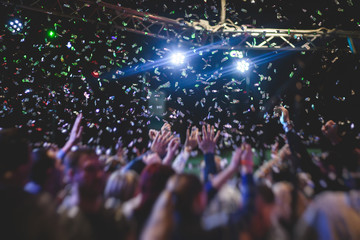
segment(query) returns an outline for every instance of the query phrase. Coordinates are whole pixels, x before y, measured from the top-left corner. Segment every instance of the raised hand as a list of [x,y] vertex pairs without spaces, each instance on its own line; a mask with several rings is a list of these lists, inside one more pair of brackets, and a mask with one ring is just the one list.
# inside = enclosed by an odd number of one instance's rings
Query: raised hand
[[167,147],[167,152],[173,155],[174,155],[180,144],[180,142],[179,138],[172,138]]
[[157,134],[153,142],[152,141],[151,150],[155,153],[156,153],[161,157],[165,156],[168,143],[175,137],[170,133],[172,132],[161,133],[163,132],[157,132]]
[[246,143],[243,143],[241,147],[242,151],[241,158],[241,171],[246,174],[248,173],[252,173],[253,171],[253,151],[252,153],[251,145]]
[[198,145],[197,136],[198,138],[198,128],[194,127],[192,127],[191,134],[190,133],[190,129],[188,128],[186,132],[185,149],[185,151],[190,152]]
[[214,153],[215,151],[216,143],[220,135],[220,131],[217,132],[215,136],[215,131],[214,126],[210,126],[209,123],[206,128],[205,125],[203,125],[202,130],[202,137],[198,135],[197,138],[199,147],[203,153],[204,154],[210,153]]
[[241,170],[243,174],[245,174],[252,173],[253,159],[253,154],[251,150],[251,146],[248,144],[244,143],[234,151],[230,164],[222,171],[216,175],[211,179],[212,185],[215,189],[220,189],[222,185],[232,177],[234,173],[236,173],[240,166],[241,166]]
[[63,160],[67,152],[70,151],[71,148],[79,142],[80,142],[82,133],[83,132],[83,128],[81,125],[82,113],[79,113],[75,121],[69,136],[69,138],[63,147],[58,151],[57,155],[58,159],[59,159]]
[[163,161],[163,164],[166,165],[170,165],[180,144],[180,139],[178,138],[172,138],[168,145],[167,146],[167,152],[165,157]]
[[277,116],[280,116],[280,121],[283,125],[289,122],[290,121],[289,114],[288,110],[284,107],[282,106],[278,106],[274,108],[274,111]]
[[242,166],[242,168],[246,167],[247,169],[252,170],[253,164],[253,153],[251,147],[251,145],[246,143],[242,143],[242,145],[236,149],[232,156],[232,159],[229,165],[230,168],[234,169],[238,169],[239,166]]
[[154,129],[150,129],[149,132],[149,136],[150,140],[154,140],[156,136],[158,133],[158,131]]
[[75,121],[70,134],[68,142],[71,142],[73,146],[74,145],[78,143],[80,141],[83,130],[83,127],[79,125],[81,125],[82,113],[79,113]]
[[285,131],[286,132],[290,131],[293,127],[293,125],[291,121],[290,122],[289,114],[288,110],[282,106],[278,106],[274,108],[275,115],[278,116],[281,114],[280,119],[281,124],[282,124]]
[[[160,133],[164,133],[171,132],[171,125],[168,123],[164,123],[163,126],[162,126],[160,131],[162,132]],[[150,140],[154,140],[159,131],[154,129],[150,129],[149,132],[149,136]]]
[[338,134],[338,127],[336,123],[332,120],[328,120],[321,128],[321,130],[324,135],[330,139],[336,137]]
[[231,161],[229,165],[230,168],[233,169],[238,169],[241,164],[242,155],[243,151],[241,147],[239,147],[233,152]]
[[168,123],[164,123],[162,127],[161,126],[161,131],[162,133],[171,132],[171,125]]

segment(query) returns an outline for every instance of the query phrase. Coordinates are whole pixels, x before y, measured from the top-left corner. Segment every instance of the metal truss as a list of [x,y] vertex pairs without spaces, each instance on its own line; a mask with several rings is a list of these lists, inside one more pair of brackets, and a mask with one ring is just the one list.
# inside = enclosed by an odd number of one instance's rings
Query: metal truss
[[[207,45],[211,46],[211,49],[229,49],[280,50],[310,51],[328,49],[335,47],[328,44],[331,40],[338,39],[345,43],[347,39],[350,44],[353,38],[360,39],[360,32],[321,28],[312,30],[255,28],[245,25],[238,26],[229,20],[221,21],[218,25],[210,26],[209,22],[205,20],[186,21],[182,19],[172,19],[128,8],[98,0],[97,1],[85,0],[58,0],[54,1],[42,0],[26,0],[28,1],[16,0],[8,1],[0,1],[0,4],[13,6],[18,8],[66,18],[74,19],[85,22],[96,23],[100,25],[109,26],[124,31],[171,41],[175,41],[189,44],[197,47]],[[343,45],[348,49],[348,45]]]

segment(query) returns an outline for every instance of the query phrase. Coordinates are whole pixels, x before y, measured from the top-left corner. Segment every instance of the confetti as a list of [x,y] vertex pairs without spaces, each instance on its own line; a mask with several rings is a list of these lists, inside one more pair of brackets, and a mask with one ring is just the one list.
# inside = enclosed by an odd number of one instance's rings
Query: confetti
[[[9,124],[28,127],[32,133],[40,132],[45,136],[35,139],[40,141],[58,134],[63,138],[67,137],[76,112],[83,111],[86,119],[84,142],[93,145],[104,144],[107,135],[114,139],[124,135],[125,146],[147,145],[146,130],[157,122],[172,120],[173,125],[196,124],[202,121],[214,121],[219,130],[229,130],[250,138],[260,139],[271,131],[267,127],[274,121],[270,110],[280,98],[291,105],[290,113],[295,115],[292,103],[298,94],[304,107],[300,113],[315,115],[315,121],[324,122],[323,116],[328,115],[324,106],[348,104],[358,97],[358,85],[349,82],[352,75],[358,75],[357,69],[341,68],[349,57],[338,52],[317,52],[312,55],[313,61],[309,60],[309,53],[304,51],[276,59],[266,59],[264,53],[249,50],[223,49],[190,46],[179,44],[190,55],[188,63],[182,66],[172,66],[167,59],[168,53],[172,51],[176,44],[109,28],[102,26],[93,27],[82,14],[83,20],[66,20],[55,16],[39,15],[29,12],[20,12],[20,16],[27,16],[23,34],[13,34],[3,25],[0,31],[0,63],[2,76],[0,86],[0,116]],[[348,9],[355,7],[356,2],[348,0],[341,3],[335,0],[332,7],[323,8],[292,2],[295,6],[290,15],[288,3],[267,4],[260,1],[246,1],[240,6],[234,1],[228,1],[227,18],[237,25],[245,24],[241,27],[267,28],[270,22],[288,29],[313,29],[317,26],[343,28],[358,31],[360,19]],[[147,1],[137,2],[135,10],[149,12],[174,19],[179,17],[187,21],[205,20],[211,26],[217,25],[220,9],[208,0],[205,6],[190,2],[168,2],[158,9]],[[257,64],[248,73],[249,79],[235,71],[232,64],[241,58],[265,59],[263,64]],[[182,41],[199,41],[206,44],[210,36],[205,32],[190,32]],[[240,141],[235,134],[228,134],[223,148],[229,147]],[[48,115],[58,121],[52,123],[37,115]],[[130,22],[119,20],[119,27],[132,27]],[[328,16],[344,16],[343,23],[334,22],[337,17]],[[69,1],[63,8],[72,10],[73,4]],[[249,38],[249,44],[259,44],[259,40]],[[148,104],[153,97],[160,104]],[[303,132],[316,131],[310,125]],[[326,44],[331,47],[337,44],[330,41]],[[47,35],[48,31],[53,31],[53,38]],[[351,125],[353,130],[358,130],[358,125]],[[97,131],[93,137],[94,132],[86,133],[89,129]],[[136,5],[129,1],[125,6]],[[296,81],[300,82],[301,88],[297,88]],[[301,40],[300,36],[290,36],[296,39]],[[253,125],[258,120],[262,125]],[[167,33],[172,34],[171,29],[166,29]],[[304,16],[300,20],[296,16]],[[11,121],[15,115],[16,121]]]

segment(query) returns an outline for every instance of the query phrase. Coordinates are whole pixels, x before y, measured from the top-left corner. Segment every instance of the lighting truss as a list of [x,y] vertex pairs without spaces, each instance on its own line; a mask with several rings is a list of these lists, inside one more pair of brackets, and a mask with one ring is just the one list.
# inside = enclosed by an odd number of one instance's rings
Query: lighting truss
[[219,23],[218,25],[211,26],[208,21],[204,20],[185,21],[184,19],[172,19],[128,8],[98,0],[97,1],[85,0],[58,0],[54,1],[42,0],[29,0],[25,3],[21,0],[8,0],[6,1],[0,1],[2,5],[12,5],[18,8],[40,12],[46,14],[53,15],[106,26],[110,26],[115,29],[171,41],[175,41],[189,44],[198,47],[198,46],[211,45],[211,49],[234,49],[243,50],[247,49],[262,50],[284,50],[307,51],[330,49],[336,47],[346,47],[348,51],[348,45],[336,46],[328,44],[336,39],[340,39],[344,43],[353,39],[360,39],[360,31],[346,31],[334,29],[321,28],[312,30],[282,29],[255,28],[244,25],[236,25],[228,19]]

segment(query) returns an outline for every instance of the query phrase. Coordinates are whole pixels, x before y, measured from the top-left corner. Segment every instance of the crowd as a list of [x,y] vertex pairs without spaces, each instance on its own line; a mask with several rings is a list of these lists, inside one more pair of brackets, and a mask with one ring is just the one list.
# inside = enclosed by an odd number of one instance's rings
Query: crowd
[[[82,129],[81,125],[82,113],[77,116],[66,144],[58,150],[54,145],[34,148],[20,129],[0,129],[0,239],[130,239],[154,240],[177,239],[238,239],[245,240],[276,239],[360,239],[360,185],[359,181],[360,152],[354,139],[340,133],[338,124],[330,120],[321,129],[329,144],[320,156],[309,154],[289,116],[288,110],[279,105],[274,111],[283,127],[286,137],[285,145],[274,144],[271,157],[260,166],[254,166],[254,154],[251,145],[244,141],[233,153],[231,160],[226,163],[216,154],[217,142],[221,135],[212,125],[203,125],[201,130],[195,127],[187,130],[185,143],[181,145],[179,137],[172,132],[170,124],[166,123],[158,130],[151,129],[148,134],[151,140],[150,149],[132,160],[127,160],[125,148],[119,143],[116,156],[98,155],[94,149],[81,144]],[[198,148],[203,155],[203,163],[200,176],[186,172],[185,168],[191,152]]]

